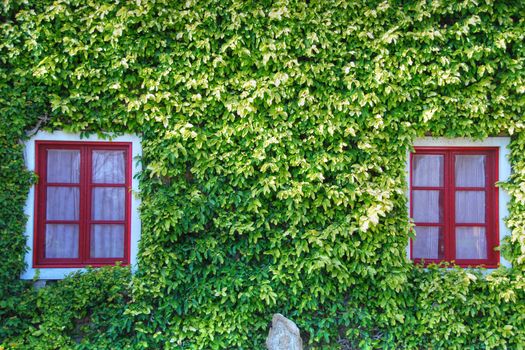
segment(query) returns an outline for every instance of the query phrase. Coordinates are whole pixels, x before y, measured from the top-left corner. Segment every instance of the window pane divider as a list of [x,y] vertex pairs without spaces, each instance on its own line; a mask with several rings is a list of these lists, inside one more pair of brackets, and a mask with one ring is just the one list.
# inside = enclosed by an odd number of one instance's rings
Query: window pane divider
[[45,220],[43,221],[47,224],[80,224],[80,220]]
[[486,223],[456,223],[455,226],[458,227],[486,227],[489,225]]
[[446,225],[444,223],[440,223],[422,222],[416,222],[415,225],[418,226],[432,227],[436,226],[437,227],[442,227]]
[[125,225],[127,221],[123,220],[90,220],[87,222],[91,225],[95,224],[99,224],[103,225],[105,224],[109,225],[113,224],[116,225]]
[[453,158],[448,150],[445,154],[445,167],[444,181],[446,184],[444,203],[444,215],[445,227],[444,231],[445,251],[445,260],[455,260],[455,235],[452,234],[454,228],[453,224],[455,220],[455,203],[452,198],[454,182]]
[[82,185],[81,190],[81,198],[85,198],[81,202],[82,207],[80,211],[81,225],[79,247],[80,252],[80,256],[83,262],[87,258],[85,246],[88,226],[86,220],[89,213],[89,207],[91,202],[87,196],[88,192],[87,183],[88,183],[86,169],[88,169],[88,158],[87,160],[88,153],[87,149],[84,145],[81,149],[81,181]]
[[463,187],[455,187],[455,191],[475,191],[480,192],[485,191],[488,189],[485,187],[467,187],[461,186]]
[[47,187],[79,187],[82,185],[79,183],[52,183],[44,182],[43,185]]
[[446,188],[442,187],[424,186],[412,186],[412,190],[443,190]]

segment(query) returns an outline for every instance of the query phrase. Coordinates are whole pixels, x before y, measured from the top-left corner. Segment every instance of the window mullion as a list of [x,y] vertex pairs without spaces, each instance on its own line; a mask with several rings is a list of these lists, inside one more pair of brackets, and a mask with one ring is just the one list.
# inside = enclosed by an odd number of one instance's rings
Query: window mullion
[[130,234],[131,216],[130,212],[131,206],[131,180],[132,176],[131,167],[131,150],[127,146],[125,154],[125,161],[124,165],[125,169],[125,184],[126,188],[125,201],[125,215],[124,238],[124,259],[129,262],[130,259]]
[[454,174],[455,176],[454,167],[454,156],[453,152],[449,151],[445,154],[446,160],[446,172],[445,179],[446,183],[445,190],[445,223],[446,231],[445,235],[446,241],[446,247],[445,252],[446,260],[455,260],[455,236],[454,232],[455,212],[455,187]]
[[41,205],[37,206],[38,210],[37,215],[38,218],[37,223],[37,233],[38,237],[37,242],[38,256],[38,260],[43,260],[46,256],[45,252],[46,226],[47,214],[46,216],[47,199],[46,201],[47,189],[47,148],[42,147],[38,150],[39,154],[39,159],[38,166],[40,166],[39,172],[40,176],[39,182],[39,195],[38,199],[41,201]]
[[487,260],[491,260],[491,253],[490,248],[493,244],[491,237],[492,221],[490,217],[492,198],[490,189],[491,183],[491,171],[492,163],[491,154],[487,152],[485,155],[486,159],[484,168],[485,172],[485,191],[485,211],[484,216],[485,220],[485,234],[487,254],[486,256]]
[[497,224],[496,219],[498,216],[497,212],[498,208],[497,204],[498,202],[497,194],[494,187],[497,180],[497,158],[493,152],[487,152],[486,157],[487,161],[485,163],[485,218],[486,230],[485,232],[487,244],[487,260],[491,263],[496,263],[496,259],[495,257],[497,253],[491,248],[497,246],[498,244],[496,237],[499,237],[497,230]]
[[88,189],[88,170],[89,156],[88,152],[87,147],[83,146],[81,149],[81,168],[80,175],[81,179],[80,181],[81,187],[80,210],[80,240],[79,244],[80,256],[81,261],[84,262],[87,258],[86,246],[88,225],[87,214],[89,210]]
[[87,261],[91,258],[90,254],[91,240],[91,223],[90,223],[92,216],[92,180],[92,151],[93,147],[87,146],[86,147],[87,160],[86,171],[86,204],[87,208],[85,217],[86,223],[86,231],[84,244],[85,250],[85,257]]

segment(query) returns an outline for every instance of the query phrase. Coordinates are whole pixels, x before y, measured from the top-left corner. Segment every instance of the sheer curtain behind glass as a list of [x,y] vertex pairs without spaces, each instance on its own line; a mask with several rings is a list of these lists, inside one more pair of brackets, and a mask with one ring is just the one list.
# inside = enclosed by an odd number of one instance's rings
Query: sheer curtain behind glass
[[[92,176],[94,185],[92,189],[92,218],[95,222],[91,226],[90,238],[91,242],[90,256],[94,258],[120,258],[124,257],[125,207],[126,196],[125,177],[125,151],[119,150],[94,150],[92,153]],[[107,185],[102,187],[102,184]]]
[[123,184],[125,180],[125,151],[121,150],[116,151],[106,150],[94,150],[92,154],[93,180],[94,183],[114,184]]
[[79,232],[79,201],[80,191],[79,187],[80,171],[80,150],[73,150],[49,149],[47,152],[47,175],[46,202],[46,221],[60,221],[53,223],[47,223],[45,229],[45,258],[78,258]]
[[416,155],[418,154],[412,156],[412,182],[413,186],[426,186],[439,187],[443,185],[444,171],[444,156],[439,154],[435,155]]
[[[412,245],[412,257],[418,259],[439,259],[443,258],[443,232],[440,226],[431,226],[443,223],[443,190],[441,189],[444,183],[444,156],[440,154],[425,154],[417,155],[412,156],[412,215],[416,225],[416,237]],[[420,226],[424,224],[427,226]]]
[[91,257],[96,258],[124,258],[124,225],[104,224],[96,224],[92,225],[91,240]]
[[485,189],[480,189],[486,185],[486,176],[485,172],[486,162],[486,155],[455,155],[455,181],[456,187],[463,187],[455,192],[455,216],[457,224],[474,225],[472,226],[460,226],[455,228],[456,246],[456,259],[487,259],[487,247],[486,228],[481,226],[486,224],[486,194]]
[[413,243],[412,250],[412,257],[416,259],[443,259],[443,245],[441,244],[443,240],[442,229],[439,227],[416,227],[416,238]]

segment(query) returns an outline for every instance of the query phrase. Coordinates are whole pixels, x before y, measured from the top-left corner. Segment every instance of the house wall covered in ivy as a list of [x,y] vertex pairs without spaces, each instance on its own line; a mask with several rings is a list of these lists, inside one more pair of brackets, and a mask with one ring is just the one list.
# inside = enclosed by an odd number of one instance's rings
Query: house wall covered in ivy
[[[525,123],[525,4],[521,1],[166,1],[4,1],[0,6],[0,348],[262,349],[272,313],[279,312],[296,321],[311,349],[359,348],[364,349],[521,349],[525,343]],[[23,140],[36,128],[88,134],[133,133],[142,137],[140,188],[142,232],[137,273],[131,275],[126,267],[105,268],[78,275],[36,291],[20,280],[26,249],[24,204],[30,187],[38,179],[25,169]],[[511,179],[500,186],[511,195],[507,225],[512,232],[501,254],[513,264],[486,274],[471,270],[414,267],[405,252],[413,232],[407,213],[406,159],[416,139],[426,135],[480,139],[501,135],[511,136]]]

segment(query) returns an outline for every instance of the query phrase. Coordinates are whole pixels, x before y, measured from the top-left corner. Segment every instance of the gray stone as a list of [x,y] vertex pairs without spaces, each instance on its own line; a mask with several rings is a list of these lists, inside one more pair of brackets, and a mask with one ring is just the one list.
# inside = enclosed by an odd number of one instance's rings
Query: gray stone
[[295,323],[278,313],[273,315],[272,322],[268,337],[266,341],[267,350],[302,350],[303,348],[299,330]]
[[34,280],[33,286],[35,290],[38,290],[46,286],[47,282],[46,280],[36,280],[35,282]]

